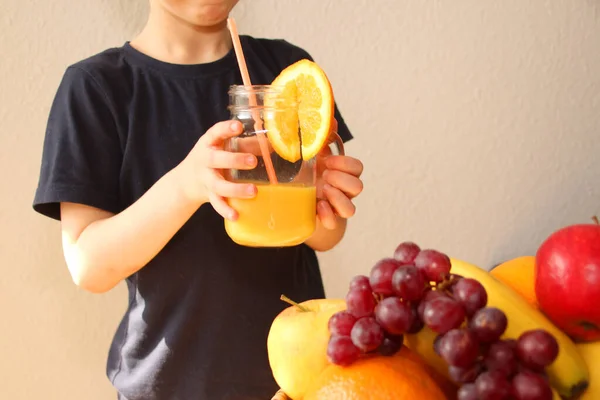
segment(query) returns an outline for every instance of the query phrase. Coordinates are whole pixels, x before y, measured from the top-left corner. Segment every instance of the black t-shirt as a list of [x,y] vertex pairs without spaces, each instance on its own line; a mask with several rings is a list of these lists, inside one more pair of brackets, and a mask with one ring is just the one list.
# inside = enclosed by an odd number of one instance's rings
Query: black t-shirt
[[[153,260],[126,280],[129,292],[128,308],[116,332],[108,355],[107,375],[119,392],[129,400],[249,399],[266,400],[277,390],[267,359],[266,341],[271,322],[286,305],[279,298],[282,293],[298,301],[325,297],[316,253],[305,245],[283,248],[249,248],[237,245],[227,236],[220,216],[207,204],[201,207]],[[136,201],[161,177],[183,160],[202,134],[215,123],[229,118],[227,93],[230,85],[242,83],[234,52],[215,62],[197,65],[175,65],[153,59],[125,43],[122,47],[110,49],[67,67],[50,112],[43,150],[40,178],[33,205],[36,212],[60,220],[60,202],[79,203],[118,213]],[[303,58],[311,59],[307,52],[283,40],[256,39],[242,35],[242,44],[253,84],[268,84],[287,66]],[[336,107],[339,135],[346,141],[353,138]]]

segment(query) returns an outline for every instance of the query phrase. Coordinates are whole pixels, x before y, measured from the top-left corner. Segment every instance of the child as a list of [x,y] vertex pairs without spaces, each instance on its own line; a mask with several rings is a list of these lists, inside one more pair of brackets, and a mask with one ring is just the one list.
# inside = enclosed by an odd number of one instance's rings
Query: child
[[[152,0],[148,22],[138,37],[118,48],[108,49],[67,68],[52,105],[45,138],[39,184],[34,201],[35,211],[61,221],[64,255],[74,283],[89,291],[102,294],[125,279],[129,292],[128,308],[117,330],[108,355],[107,374],[122,400],[269,399],[277,390],[267,359],[266,340],[271,321],[287,305],[278,298],[283,293],[297,301],[325,297],[316,252],[332,249],[341,239],[354,209],[351,199],[362,191],[362,162],[347,156],[326,156],[323,175],[325,199],[317,203],[318,224],[316,233],[302,245],[284,248],[249,248],[234,244],[223,229],[223,218],[238,218],[224,198],[249,198],[257,192],[253,185],[225,182],[217,169],[255,167],[255,156],[224,152],[223,140],[241,133],[241,124],[228,120],[228,86],[242,82],[225,19],[238,0]],[[310,55],[303,50],[283,40],[256,39],[242,35],[241,41],[253,84],[269,84],[283,68]],[[336,107],[339,134],[345,142],[352,137]]]

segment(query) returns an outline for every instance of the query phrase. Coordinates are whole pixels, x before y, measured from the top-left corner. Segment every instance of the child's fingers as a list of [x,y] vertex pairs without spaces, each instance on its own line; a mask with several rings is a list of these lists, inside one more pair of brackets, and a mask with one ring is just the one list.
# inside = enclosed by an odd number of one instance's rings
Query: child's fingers
[[360,177],[364,169],[364,167],[361,161],[355,158],[347,156],[329,156],[325,161],[327,169],[334,170],[342,171],[355,176]]
[[348,173],[342,172],[338,170],[328,170],[323,173],[323,178],[325,182],[345,193],[351,198],[358,196],[363,190],[363,182],[357,177]]
[[210,146],[218,144],[227,139],[238,135],[242,133],[242,124],[238,121],[227,120],[217,123],[207,130],[202,139]]
[[322,225],[327,229],[331,230],[335,229],[337,223],[335,214],[330,205],[327,201],[323,200],[319,200],[317,204],[317,214]]
[[217,213],[221,215],[223,218],[228,219],[234,221],[238,218],[238,213],[228,205],[224,198],[215,194],[211,192],[208,197],[211,204]]
[[343,218],[347,219],[351,217],[355,214],[355,207],[351,200],[340,190],[328,184],[325,184],[323,190],[324,188],[324,193],[332,207],[339,216]]
[[248,183],[237,183],[226,181],[219,172],[215,171],[214,170],[207,185],[209,191],[219,196],[226,198],[240,198],[247,199],[255,197],[256,193],[256,186]]
[[257,161],[257,157],[251,154],[239,153],[234,153],[222,150],[210,149],[206,152],[207,161],[205,159],[206,166],[213,169],[232,169],[247,170],[255,168]]

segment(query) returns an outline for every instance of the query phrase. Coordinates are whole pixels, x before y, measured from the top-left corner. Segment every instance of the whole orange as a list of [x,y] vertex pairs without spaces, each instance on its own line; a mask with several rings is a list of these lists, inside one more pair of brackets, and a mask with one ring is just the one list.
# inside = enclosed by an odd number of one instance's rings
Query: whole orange
[[377,356],[371,356],[363,358],[349,366],[343,367],[331,364],[319,376],[310,386],[302,400],[426,400],[446,400],[442,391],[428,373],[424,365],[407,347],[403,347],[398,353],[391,357]]
[[319,375],[329,364],[327,357],[327,348],[330,335],[328,328],[329,319],[334,313],[346,309],[345,299],[313,299],[301,303],[297,306],[291,306],[285,309],[276,317],[271,325],[267,341],[268,356],[272,372],[275,380],[281,389],[292,399],[301,399],[310,383],[316,379]]
[[535,289],[535,256],[522,256],[504,262],[491,269],[490,274],[514,290],[527,300],[531,307],[538,308],[538,304]]
[[409,347],[408,350],[412,350],[403,353],[408,358],[420,364],[428,374],[438,386],[444,394],[446,400],[457,400],[457,393],[459,386],[451,380],[445,375],[438,372],[434,366],[428,364],[427,361]]

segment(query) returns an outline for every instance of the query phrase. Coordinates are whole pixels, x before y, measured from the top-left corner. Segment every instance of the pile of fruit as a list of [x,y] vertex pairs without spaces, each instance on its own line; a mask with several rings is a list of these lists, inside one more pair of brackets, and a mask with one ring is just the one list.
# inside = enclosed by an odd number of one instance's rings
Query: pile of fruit
[[559,345],[554,336],[544,329],[524,330],[517,339],[501,339],[509,325],[505,312],[496,307],[487,306],[488,296],[485,288],[479,281],[451,273],[452,265],[449,256],[432,249],[421,250],[417,244],[409,242],[399,244],[393,257],[380,260],[372,269],[369,277],[357,276],[352,280],[346,297],[347,309],[334,314],[329,321],[330,339],[327,351],[329,360],[336,364],[346,366],[375,351],[384,356],[395,354],[404,345],[404,334],[415,335],[426,327],[437,334],[431,345],[436,354],[446,362],[449,377],[456,383],[461,385],[457,393],[458,399],[505,399],[512,395],[519,399],[552,399],[553,393],[544,371],[558,357]]
[[542,243],[535,256],[520,257],[495,266],[490,272],[432,249],[422,249],[413,242],[402,242],[392,255],[377,262],[367,274],[352,278],[345,299],[317,299],[299,304],[293,303],[273,321],[268,341],[269,358],[275,379],[285,393],[293,400],[342,399],[414,399],[501,400],[600,399],[600,282],[600,226],[596,224],[581,224],[563,228],[552,234]]

